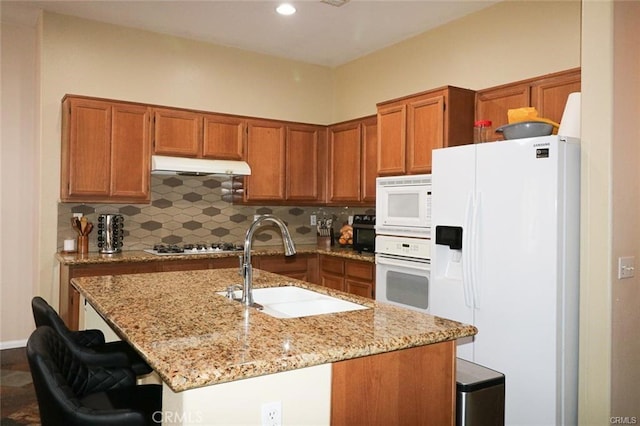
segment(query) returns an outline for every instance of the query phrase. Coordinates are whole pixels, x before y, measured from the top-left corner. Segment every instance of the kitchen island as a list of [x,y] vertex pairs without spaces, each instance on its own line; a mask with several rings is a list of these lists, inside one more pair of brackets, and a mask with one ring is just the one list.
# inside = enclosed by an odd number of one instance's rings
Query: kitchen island
[[71,282],[121,338],[129,342],[148,362],[163,381],[163,423],[168,424],[260,424],[264,404],[274,402],[281,407],[282,424],[349,424],[355,420],[363,424],[410,424],[453,424],[455,392],[455,339],[476,334],[475,327],[393,306],[260,270],[254,270],[254,288],[294,285],[364,305],[369,309],[297,318],[276,318],[219,295],[228,285],[242,283],[237,268],[74,278]]

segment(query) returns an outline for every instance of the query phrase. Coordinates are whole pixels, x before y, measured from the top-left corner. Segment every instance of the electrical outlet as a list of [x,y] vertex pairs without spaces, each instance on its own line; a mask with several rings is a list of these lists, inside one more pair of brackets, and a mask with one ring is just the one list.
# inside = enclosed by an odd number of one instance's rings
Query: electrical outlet
[[262,426],[282,426],[282,406],[281,401],[273,401],[275,402],[262,403]]
[[315,214],[311,214],[313,215],[310,215],[310,225],[312,226],[316,226],[317,224],[317,216]]
[[618,257],[618,279],[622,279],[634,277],[635,267],[635,256],[629,256],[627,257]]

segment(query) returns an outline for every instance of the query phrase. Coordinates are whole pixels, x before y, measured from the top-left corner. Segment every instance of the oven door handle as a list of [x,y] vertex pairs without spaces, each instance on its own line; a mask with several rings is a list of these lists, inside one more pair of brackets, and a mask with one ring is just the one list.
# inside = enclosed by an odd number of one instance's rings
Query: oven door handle
[[388,255],[384,255],[376,254],[376,264],[381,265],[385,265],[401,267],[408,268],[418,269],[427,271],[430,270],[430,261],[423,259],[409,259],[405,257],[395,257]]

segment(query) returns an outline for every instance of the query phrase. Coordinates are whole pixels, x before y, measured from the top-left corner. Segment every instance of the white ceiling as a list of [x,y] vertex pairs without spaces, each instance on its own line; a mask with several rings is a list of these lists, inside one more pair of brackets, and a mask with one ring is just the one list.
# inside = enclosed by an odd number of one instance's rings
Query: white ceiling
[[225,1],[159,0],[132,0],[128,1],[110,0],[38,1],[26,0],[2,1],[3,20],[6,15],[27,16],[34,7],[52,12],[183,37],[309,63],[334,67],[411,37],[494,4],[502,0],[414,0],[410,1],[392,0],[351,0],[338,8],[315,0],[289,0],[297,9],[297,13],[287,17],[276,14],[274,9],[280,2],[269,0],[254,1],[246,0]]

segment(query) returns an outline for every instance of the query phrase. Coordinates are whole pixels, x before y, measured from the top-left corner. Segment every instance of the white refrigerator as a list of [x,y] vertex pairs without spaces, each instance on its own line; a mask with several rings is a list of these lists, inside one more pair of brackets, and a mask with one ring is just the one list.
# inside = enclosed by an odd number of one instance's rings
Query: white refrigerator
[[429,312],[435,315],[475,325],[479,330],[477,335],[458,343],[459,357],[505,374],[505,425],[577,425],[579,266],[580,140],[556,136],[547,136],[438,149],[433,151],[432,189],[432,262]]

